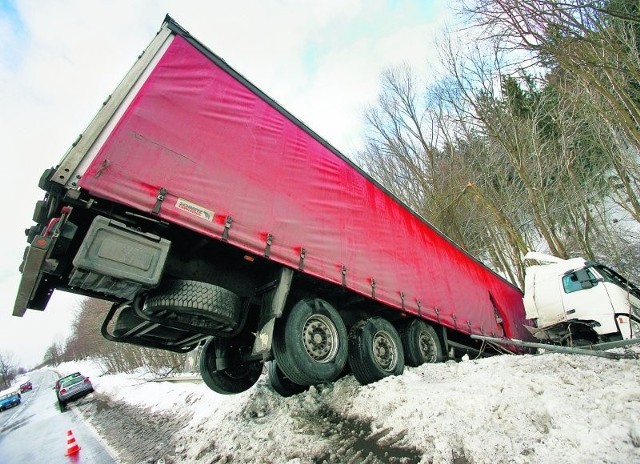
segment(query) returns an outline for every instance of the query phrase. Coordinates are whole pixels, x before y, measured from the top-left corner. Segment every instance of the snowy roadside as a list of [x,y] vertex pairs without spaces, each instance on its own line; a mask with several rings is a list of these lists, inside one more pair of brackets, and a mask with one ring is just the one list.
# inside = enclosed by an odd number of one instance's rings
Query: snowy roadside
[[[351,375],[332,384],[315,387],[295,397],[283,398],[274,393],[264,377],[246,393],[230,396],[217,395],[201,383],[146,382],[141,375],[100,375],[99,368],[91,363],[65,363],[57,369],[62,372],[79,370],[91,375],[97,392],[76,405],[98,430],[113,429],[112,436],[104,437],[118,452],[122,462],[251,462],[331,463],[336,462],[533,463],[640,463],[640,360],[614,360],[576,355],[546,354],[539,356],[500,356],[484,359],[407,368],[402,376],[388,378],[369,386],[360,386]],[[132,453],[136,446],[147,461]],[[121,434],[133,437],[113,443]]]

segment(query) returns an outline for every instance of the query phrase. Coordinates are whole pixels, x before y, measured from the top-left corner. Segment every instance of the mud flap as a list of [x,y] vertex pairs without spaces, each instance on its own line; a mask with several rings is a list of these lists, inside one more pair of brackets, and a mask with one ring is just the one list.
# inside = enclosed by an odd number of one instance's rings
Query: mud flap
[[262,301],[260,319],[252,352],[252,356],[257,355],[262,355],[264,359],[271,350],[275,320],[283,314],[285,305],[290,288],[293,276],[293,270],[282,266],[278,279],[270,285],[268,285],[266,290],[262,297]]

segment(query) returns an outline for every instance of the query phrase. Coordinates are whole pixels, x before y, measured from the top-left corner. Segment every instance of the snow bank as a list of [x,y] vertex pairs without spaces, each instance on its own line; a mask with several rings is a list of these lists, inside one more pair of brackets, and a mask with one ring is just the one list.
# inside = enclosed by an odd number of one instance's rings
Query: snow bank
[[175,438],[183,445],[176,451],[183,462],[329,462],[363,461],[367,456],[375,462],[494,463],[640,463],[640,366],[637,360],[614,360],[576,355],[547,354],[536,356],[501,356],[458,363],[454,362],[405,369],[405,374],[362,387],[350,375],[332,384],[315,387],[295,397],[283,398],[272,391],[264,377],[248,392],[231,396],[217,395],[201,383],[144,382],[140,376],[120,375],[92,378],[97,390],[113,398],[155,411],[192,412],[190,424]]

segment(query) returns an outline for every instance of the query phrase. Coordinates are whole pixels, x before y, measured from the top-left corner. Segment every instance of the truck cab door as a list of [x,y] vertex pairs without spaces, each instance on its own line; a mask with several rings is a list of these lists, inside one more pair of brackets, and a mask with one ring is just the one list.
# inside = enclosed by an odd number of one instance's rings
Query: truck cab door
[[567,320],[574,320],[597,321],[601,326],[593,328],[599,335],[617,331],[612,305],[607,291],[600,276],[587,267],[566,273],[562,277],[562,300]]
[[555,324],[565,319],[565,315],[561,296],[562,290],[558,275],[552,266],[531,266],[527,271],[525,278],[525,291],[524,302],[528,319],[536,319],[536,327],[544,327]]

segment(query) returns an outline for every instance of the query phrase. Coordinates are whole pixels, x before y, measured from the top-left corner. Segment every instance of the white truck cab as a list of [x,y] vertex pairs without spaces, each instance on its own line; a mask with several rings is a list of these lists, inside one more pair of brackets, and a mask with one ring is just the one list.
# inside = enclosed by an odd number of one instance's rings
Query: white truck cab
[[524,302],[526,317],[534,322],[534,326],[528,328],[534,336],[540,340],[569,345],[582,345],[640,337],[640,289],[611,269],[601,264],[576,258],[566,260],[536,252],[530,252],[524,257],[525,261],[534,260],[541,264],[527,266],[525,274]]

